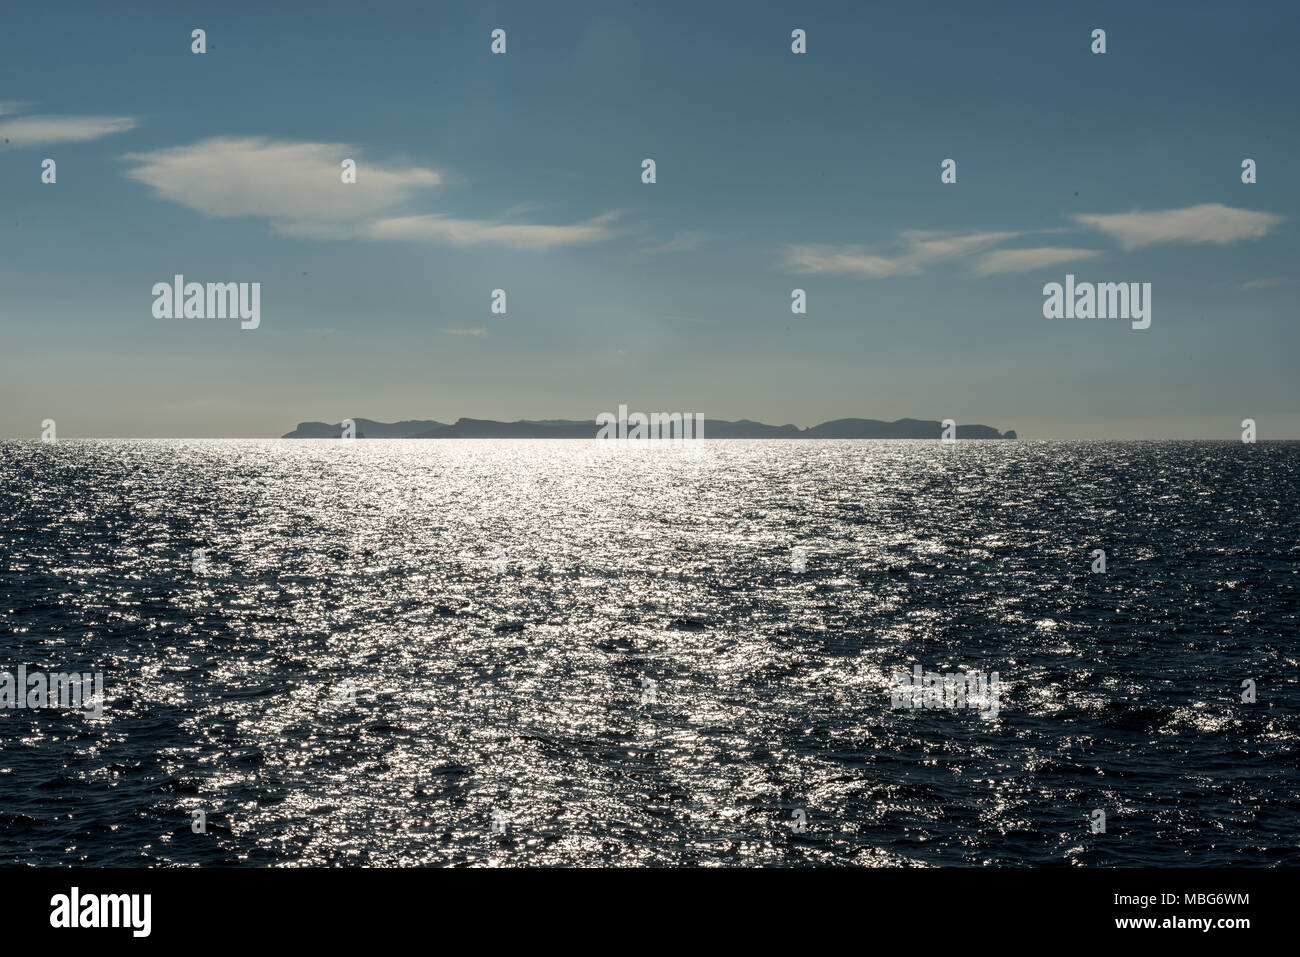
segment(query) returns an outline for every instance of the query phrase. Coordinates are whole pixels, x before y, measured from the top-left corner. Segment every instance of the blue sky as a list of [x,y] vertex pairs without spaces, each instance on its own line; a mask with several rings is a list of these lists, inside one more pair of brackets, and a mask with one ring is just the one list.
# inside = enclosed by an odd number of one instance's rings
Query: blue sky
[[[42,418],[55,418],[60,436],[275,436],[313,418],[590,418],[619,406],[806,425],[842,416],[944,418],[1016,430],[1026,438],[1239,437],[1242,418],[1256,418],[1260,438],[1300,438],[1295,363],[1297,332],[1297,5],[1288,3],[1201,4],[943,3],[320,3],[296,11],[265,4],[51,4],[9,4],[0,25],[0,231],[0,435],[37,438]],[[1152,283],[1152,325],[1043,319],[1043,285],[1071,272],[1081,281]],[[261,325],[153,318],[151,287],[178,272],[189,280],[261,282]],[[790,291],[807,290],[808,315],[791,315]],[[491,30],[507,30],[507,54],[489,53]],[[339,182],[342,159],[358,161],[357,184]],[[490,313],[492,289],[507,290],[507,315]],[[191,54],[191,30],[206,29],[208,53]],[[790,53],[793,28],[807,30],[808,53]],[[1090,53],[1092,29],[1107,30],[1107,54]],[[957,184],[940,183],[940,162],[957,160]],[[41,183],[41,160],[56,159],[57,183]],[[1240,182],[1245,157],[1258,162],[1258,183]],[[640,182],[644,157],[656,159],[657,183]]]

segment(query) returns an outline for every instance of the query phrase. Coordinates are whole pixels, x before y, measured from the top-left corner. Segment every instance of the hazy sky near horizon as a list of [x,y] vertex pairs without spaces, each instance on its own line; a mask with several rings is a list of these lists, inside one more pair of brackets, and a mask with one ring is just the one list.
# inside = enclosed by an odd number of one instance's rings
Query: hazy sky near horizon
[[[1300,159],[1296,3],[778,3],[606,2],[581,3],[89,3],[9,4],[0,20],[0,437],[39,438],[42,419],[55,418],[59,436],[278,436],[306,419],[590,418],[619,406],[807,426],[838,417],[951,419],[1017,430],[1022,438],[1239,438],[1242,418],[1256,419],[1260,438],[1300,438],[1296,365]],[[1043,286],[1070,273],[1082,282],[1151,282],[1151,325],[1043,318]],[[261,282],[260,328],[229,321],[155,319],[151,288],[179,273],[194,282]],[[808,315],[791,314],[791,289],[807,290]],[[507,315],[489,311],[494,288],[507,290]],[[492,29],[507,30],[507,53],[490,53]],[[792,29],[806,29],[808,53],[791,53]],[[1258,183],[1241,183],[1242,159],[1258,162]],[[957,183],[939,182],[943,159],[957,160]],[[1090,52],[1092,29],[1106,29],[1107,53]],[[339,181],[345,158],[357,160],[357,184]],[[207,53],[191,53],[192,29],[206,30]],[[642,159],[656,160],[657,183],[641,183]],[[41,183],[44,158],[57,161],[57,183]]]

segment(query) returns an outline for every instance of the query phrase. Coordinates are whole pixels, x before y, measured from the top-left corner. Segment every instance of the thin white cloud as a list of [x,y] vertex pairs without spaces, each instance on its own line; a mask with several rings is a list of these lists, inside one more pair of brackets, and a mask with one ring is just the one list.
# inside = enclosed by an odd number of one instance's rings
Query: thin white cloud
[[[578,224],[554,225],[457,218],[435,213],[399,214],[394,209],[411,203],[421,192],[445,182],[439,171],[416,166],[400,167],[368,160],[353,144],[277,141],[267,138],[214,137],[190,145],[125,156],[135,164],[126,175],[152,188],[159,197],[215,218],[254,217],[267,220],[276,233],[299,238],[327,240],[348,238],[381,241],[432,241],[463,245],[490,243],[533,249],[605,240],[614,234],[607,224],[618,215],[615,211]],[[342,183],[342,163],[347,158],[357,163],[355,183]],[[523,203],[510,213],[531,209]]]
[[1100,254],[1098,250],[1078,248],[1050,247],[998,250],[987,253],[978,260],[971,271],[976,275],[981,276],[1034,270],[1073,261],[1092,258]]
[[444,328],[439,331],[449,334],[460,336],[487,336],[489,332],[484,328]]
[[607,240],[616,233],[606,225],[618,216],[618,212],[610,212],[581,223],[566,225],[521,224],[482,220],[461,219],[431,214],[387,218],[368,223],[359,235],[375,240],[421,241],[441,241],[460,246],[494,243],[535,250]]
[[1242,288],[1248,289],[1261,288],[1268,288],[1283,285],[1289,285],[1300,281],[1294,278],[1269,278],[1267,279],[1253,280],[1242,283]]
[[1124,249],[1135,249],[1159,243],[1211,243],[1224,244],[1263,237],[1276,225],[1284,220],[1282,216],[1264,212],[1229,207],[1218,203],[1213,203],[1155,212],[1134,211],[1129,213],[1096,215],[1078,214],[1073,217],[1078,223],[1100,230],[1118,241]]
[[[7,140],[10,147],[32,147],[93,140],[101,137],[134,129],[139,123],[133,117],[113,116],[57,116],[39,115],[0,120],[0,142]],[[0,104],[0,115],[8,114],[9,109],[19,104]]]
[[900,235],[911,246],[907,257],[914,262],[923,263],[959,258],[1021,236],[1022,232],[984,232],[961,234],[927,231],[907,231]]
[[[442,179],[436,171],[417,167],[395,168],[368,161],[351,145],[314,142],[278,142],[264,138],[215,137],[187,146],[168,148],[124,157],[137,165],[126,175],[152,188],[159,197],[215,218],[256,217],[268,219],[275,230],[302,237],[337,238],[347,234],[355,224],[411,198],[418,190],[438,185]],[[344,184],[340,176],[345,158],[357,161],[356,184]]]
[[961,258],[1011,239],[1021,236],[1022,232],[990,232],[960,233],[925,231],[908,231],[900,234],[900,248],[895,252],[884,254],[863,247],[847,245],[805,244],[787,246],[782,264],[787,269],[804,274],[848,275],[869,278],[919,274],[926,266],[937,262]]
[[655,255],[676,253],[689,251],[698,247],[706,241],[706,237],[699,233],[691,231],[687,231],[678,234],[666,241],[657,245],[644,247],[638,251],[643,255]]
[[523,202],[515,205],[506,210],[503,216],[506,218],[512,218],[516,216],[539,211],[546,207],[542,204],[533,202]]
[[[1083,248],[1050,246],[1025,249],[996,249],[1013,239],[1034,234],[1061,232],[1057,229],[1040,229],[1028,231],[978,232],[902,231],[893,246],[884,249],[850,245],[800,244],[786,246],[780,266],[798,273],[821,275],[841,275],[874,278],[920,274],[934,263],[975,258],[970,271],[977,276],[1028,271],[1073,261],[1095,258],[1102,251]],[[1229,243],[1262,237],[1286,217],[1266,212],[1230,208],[1221,204],[1205,204],[1173,210],[1100,215],[1080,214],[1072,217],[1077,224],[1099,230],[1117,240],[1124,249],[1131,250],[1159,243]]]
[[853,275],[869,278],[881,278],[889,276],[919,272],[919,267],[902,259],[882,256],[867,251],[861,247],[818,244],[787,245],[782,266],[797,273]]

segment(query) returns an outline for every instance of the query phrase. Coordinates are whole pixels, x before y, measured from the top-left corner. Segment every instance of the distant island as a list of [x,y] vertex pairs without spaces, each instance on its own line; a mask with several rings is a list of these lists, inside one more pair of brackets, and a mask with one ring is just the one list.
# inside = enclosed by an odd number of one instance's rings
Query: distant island
[[[595,420],[523,420],[512,422],[461,418],[451,425],[429,420],[407,420],[394,423],[385,423],[363,418],[354,418],[356,438],[411,438],[426,439],[449,438],[576,438],[594,439],[598,430]],[[793,425],[774,426],[745,419],[735,421],[704,419],[703,438],[711,439],[940,439],[944,424],[936,420],[901,419],[894,422],[857,418],[831,420],[803,430]],[[303,422],[282,438],[339,438],[342,433],[342,423]],[[989,439],[1016,440],[1016,431],[1001,432],[987,425],[959,425],[955,427],[957,439]]]

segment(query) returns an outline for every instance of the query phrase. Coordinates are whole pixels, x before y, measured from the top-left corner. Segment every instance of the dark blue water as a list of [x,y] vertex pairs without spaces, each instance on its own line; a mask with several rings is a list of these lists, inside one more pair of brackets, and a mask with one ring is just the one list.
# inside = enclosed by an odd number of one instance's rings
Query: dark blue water
[[[148,864],[1269,865],[1300,862],[1297,737],[1300,727],[1300,516],[1295,505],[1298,443],[709,442],[702,451],[603,449],[582,441],[122,441],[0,444],[0,671],[103,672],[102,716],[63,708],[0,709],[0,861],[15,864]],[[999,712],[891,707],[890,673],[919,664],[925,671],[999,673]],[[1107,572],[1092,572],[1094,549],[1106,550]]]

